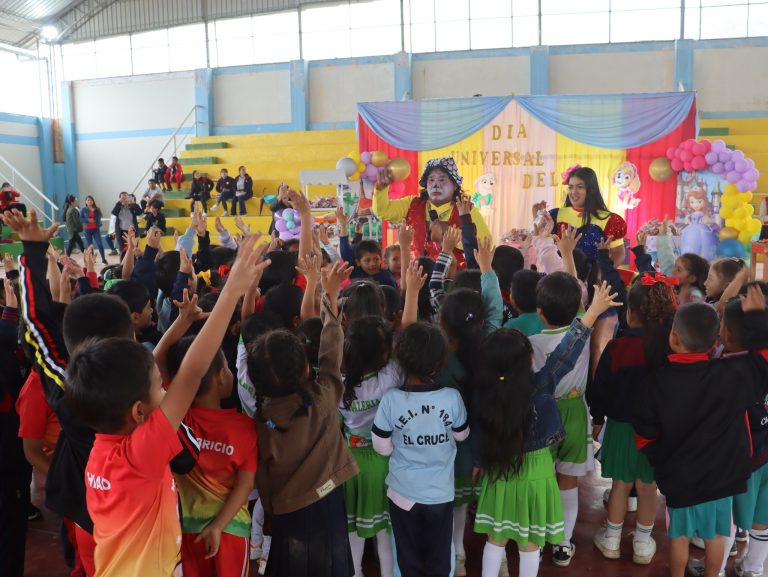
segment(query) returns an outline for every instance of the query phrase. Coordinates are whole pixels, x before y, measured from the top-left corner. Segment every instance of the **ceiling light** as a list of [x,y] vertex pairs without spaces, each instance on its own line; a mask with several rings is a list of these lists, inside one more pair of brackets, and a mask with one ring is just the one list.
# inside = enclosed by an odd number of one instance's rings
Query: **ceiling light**
[[58,30],[55,26],[51,25],[46,25],[41,28],[40,32],[43,38],[47,40],[55,40],[58,36]]

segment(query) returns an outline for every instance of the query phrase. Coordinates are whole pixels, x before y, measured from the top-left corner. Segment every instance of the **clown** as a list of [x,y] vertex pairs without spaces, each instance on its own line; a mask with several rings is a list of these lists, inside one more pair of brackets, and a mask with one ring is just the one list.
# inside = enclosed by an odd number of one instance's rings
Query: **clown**
[[[388,196],[388,188],[392,181],[392,175],[388,172],[381,172],[373,197],[372,210],[378,218],[392,222],[404,221],[415,230],[411,250],[413,260],[425,255],[435,260],[441,251],[441,243],[431,239],[428,222],[437,220],[445,222],[450,226],[460,227],[461,223],[455,201],[462,196],[463,191],[461,187],[463,180],[452,156],[429,160],[419,182],[422,189],[419,196],[390,200]],[[476,228],[478,239],[491,237],[486,223],[479,209],[473,206],[470,216]],[[457,248],[455,256],[462,265],[464,261],[463,252]]]

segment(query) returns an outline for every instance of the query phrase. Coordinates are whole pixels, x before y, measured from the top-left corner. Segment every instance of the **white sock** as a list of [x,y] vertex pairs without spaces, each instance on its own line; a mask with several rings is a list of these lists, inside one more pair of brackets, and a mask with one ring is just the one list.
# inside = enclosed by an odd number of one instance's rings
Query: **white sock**
[[482,569],[482,577],[498,577],[502,562],[506,562],[505,548],[486,542],[483,550]]
[[263,532],[264,518],[264,508],[261,499],[258,499],[255,503],[252,516],[251,539],[251,545],[262,545],[264,538]]
[[735,528],[733,525],[731,529],[730,535],[723,537],[724,545],[724,549],[723,560],[719,571],[724,571],[729,558],[729,554],[732,547],[735,541]]
[[606,529],[605,536],[608,538],[621,538],[623,526],[623,522],[621,523],[615,524],[606,519]]
[[743,561],[743,570],[750,571],[757,573],[762,572],[765,561],[768,556],[768,529],[764,530],[757,530],[753,529],[749,531],[749,540],[748,549]]
[[538,573],[540,562],[540,553],[539,549],[532,551],[519,551],[519,577],[536,577]]
[[381,577],[393,577],[393,555],[390,535],[389,535],[385,529],[376,534],[375,536],[379,561]]
[[365,539],[359,536],[354,532],[348,533],[355,572],[355,577],[363,577],[362,568],[362,561],[365,543]]
[[578,487],[560,491],[561,495],[564,520],[564,527],[565,539],[558,544],[563,545],[569,545],[571,541],[578,514]]
[[466,522],[468,503],[460,506],[454,507],[453,516],[453,540],[456,556],[466,557],[464,545],[464,537]]
[[654,525],[647,526],[637,522],[633,540],[637,542],[649,542]]

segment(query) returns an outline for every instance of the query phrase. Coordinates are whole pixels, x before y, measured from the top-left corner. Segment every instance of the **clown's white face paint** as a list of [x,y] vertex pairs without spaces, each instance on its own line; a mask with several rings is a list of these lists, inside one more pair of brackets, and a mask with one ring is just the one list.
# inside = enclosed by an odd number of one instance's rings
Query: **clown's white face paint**
[[429,174],[427,180],[427,192],[432,203],[438,206],[445,204],[452,201],[453,195],[456,189],[456,186],[447,173],[440,169],[433,169]]

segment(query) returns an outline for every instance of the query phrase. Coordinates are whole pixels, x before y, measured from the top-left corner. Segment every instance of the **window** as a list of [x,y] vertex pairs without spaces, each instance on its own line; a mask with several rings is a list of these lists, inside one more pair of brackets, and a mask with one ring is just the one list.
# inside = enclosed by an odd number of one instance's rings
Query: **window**
[[302,33],[302,46],[304,59],[311,60],[341,58],[347,58],[351,56],[350,22],[350,11],[348,2],[341,4],[302,9],[301,13]]
[[15,114],[20,114],[32,116],[41,116],[41,100],[40,79],[38,73],[38,62],[33,60],[19,60],[16,55],[8,52],[0,52],[0,68],[8,79],[13,79],[13,84],[18,87],[24,87],[24,90],[12,89],[0,91],[0,111]]
[[680,0],[648,0],[640,5],[632,0],[611,0],[610,42],[624,42],[662,40],[670,40],[678,38],[680,34]]
[[125,35],[96,40],[95,42],[97,77],[101,78],[120,76],[127,76],[132,74],[131,42],[129,35]]
[[217,60],[218,66],[231,66],[252,64],[254,59],[253,36],[253,24],[252,17],[241,18],[216,21],[215,26]]
[[768,36],[768,2],[759,4],[752,2],[749,7],[748,36],[752,37],[757,36]]
[[291,11],[257,16],[253,16],[254,52],[254,63],[286,62],[299,59],[300,55],[299,44],[299,24],[297,11]]
[[62,51],[63,73],[64,79],[69,81],[74,80],[93,78],[97,76],[95,45],[93,41],[67,44],[62,46]]
[[169,72],[169,47],[168,32],[166,28],[161,30],[131,35],[131,40],[133,67],[133,74],[144,74],[165,72]]
[[355,57],[364,56],[393,54],[401,50],[400,0],[375,0],[371,2],[354,3],[350,4],[350,29],[351,55]]
[[169,58],[170,71],[191,70],[198,68],[205,68],[207,60],[205,38],[205,24],[194,24],[180,27],[168,28]]

